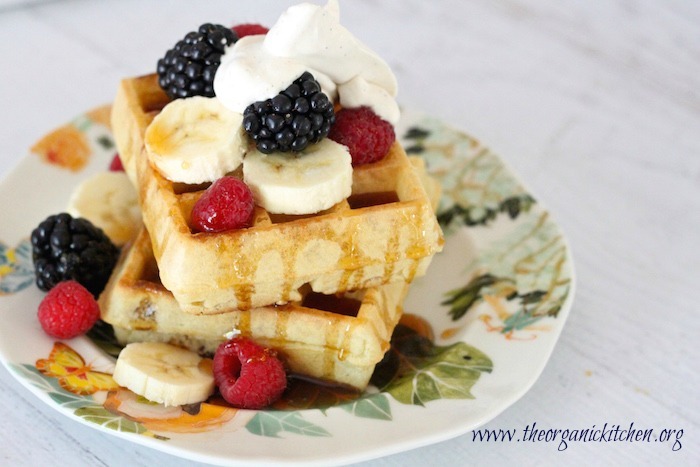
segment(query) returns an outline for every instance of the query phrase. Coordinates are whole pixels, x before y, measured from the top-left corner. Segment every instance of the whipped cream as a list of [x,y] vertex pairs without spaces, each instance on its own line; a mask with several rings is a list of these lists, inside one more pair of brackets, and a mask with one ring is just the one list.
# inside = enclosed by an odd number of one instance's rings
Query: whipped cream
[[273,97],[286,88],[305,71],[311,72],[319,83],[323,91],[333,100],[339,98],[341,105],[348,107],[370,106],[377,115],[395,125],[398,121],[400,113],[395,97],[397,92],[396,78],[390,68],[378,55],[363,44],[339,23],[339,8],[337,0],[330,0],[325,6],[303,3],[289,8],[278,20],[266,35],[244,37],[228,48],[222,58],[214,80],[215,94],[224,105],[235,112],[242,113],[249,104]]

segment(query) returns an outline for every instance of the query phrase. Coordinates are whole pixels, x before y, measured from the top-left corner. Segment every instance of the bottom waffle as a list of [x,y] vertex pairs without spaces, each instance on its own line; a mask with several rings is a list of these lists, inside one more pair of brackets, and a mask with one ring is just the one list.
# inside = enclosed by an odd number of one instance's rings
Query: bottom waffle
[[182,312],[172,294],[161,285],[148,233],[142,229],[131,245],[126,247],[105,290],[99,298],[103,321],[113,325],[117,339],[123,344],[139,341],[156,341],[171,342],[202,353],[211,353],[226,339],[225,334],[235,330],[263,345],[277,350],[291,372],[365,389],[375,367],[389,347],[390,338],[402,312],[401,306],[409,285],[402,282],[357,291],[339,296],[321,294],[309,291],[303,294],[302,300],[281,306],[272,306],[243,311],[233,311],[211,315],[194,315]]

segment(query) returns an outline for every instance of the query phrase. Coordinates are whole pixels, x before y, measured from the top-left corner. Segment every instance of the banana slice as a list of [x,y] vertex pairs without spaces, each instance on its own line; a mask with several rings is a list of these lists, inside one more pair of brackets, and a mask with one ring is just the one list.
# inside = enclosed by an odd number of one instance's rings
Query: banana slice
[[247,154],[243,162],[244,180],[253,193],[257,204],[274,214],[287,214],[291,215],[312,214],[329,208],[350,196],[352,185],[352,160],[347,148],[327,138],[310,146],[299,154],[271,154],[267,155],[255,150]]
[[119,354],[113,374],[113,379],[120,385],[127,388],[151,401],[161,403],[167,406],[185,405],[204,401],[214,392],[215,384],[210,359],[204,359],[194,352],[170,344],[150,342],[128,344]]
[[125,172],[100,172],[82,182],[75,189],[69,201],[67,212],[74,217],[81,217],[85,218],[98,227],[102,229],[115,245],[121,246],[134,237],[141,223],[141,213],[138,202],[137,193]]
[[234,170],[239,166],[247,146],[247,140],[241,124],[243,116],[224,107],[217,98],[196,96],[183,99],[176,99],[165,106],[148,127],[145,134],[145,146],[150,160],[164,177],[174,182],[196,184],[213,181]]

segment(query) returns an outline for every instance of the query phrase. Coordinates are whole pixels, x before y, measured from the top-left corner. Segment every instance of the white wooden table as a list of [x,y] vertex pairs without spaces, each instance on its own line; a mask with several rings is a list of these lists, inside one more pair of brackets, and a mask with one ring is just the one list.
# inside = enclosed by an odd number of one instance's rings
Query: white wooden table
[[[485,427],[493,429],[522,429],[534,422],[541,428],[578,429],[606,423],[655,429],[683,429],[682,448],[674,453],[666,443],[574,443],[561,453],[553,443],[476,443],[470,435],[370,462],[366,465],[519,465],[582,464],[595,459],[605,464],[699,465],[700,459],[700,367],[697,356],[700,327],[700,3],[687,0],[582,2],[573,0],[498,0],[494,1],[342,0],[341,11],[344,24],[391,63],[400,84],[400,103],[430,113],[472,133],[503,156],[566,232],[573,250],[577,272],[577,297],[559,344],[539,381],[524,397]],[[81,112],[112,100],[119,78],[153,71],[159,55],[184,33],[206,21],[229,23],[253,21],[269,24],[292,2],[216,1],[201,2],[111,1],[16,1],[0,0],[0,175],[6,176],[37,138]],[[103,434],[59,415],[27,392],[0,366],[0,465],[193,465],[189,462]]]

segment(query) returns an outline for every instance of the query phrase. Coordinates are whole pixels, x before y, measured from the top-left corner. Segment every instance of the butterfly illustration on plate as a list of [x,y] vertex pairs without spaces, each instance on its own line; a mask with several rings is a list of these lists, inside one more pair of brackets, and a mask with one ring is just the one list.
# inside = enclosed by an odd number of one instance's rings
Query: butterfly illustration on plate
[[89,364],[86,364],[82,356],[69,346],[60,342],[55,342],[48,359],[39,359],[36,363],[36,369],[46,376],[57,378],[61,387],[67,391],[79,395],[90,395],[102,390],[114,390],[120,388],[111,375],[103,372],[94,371]]

